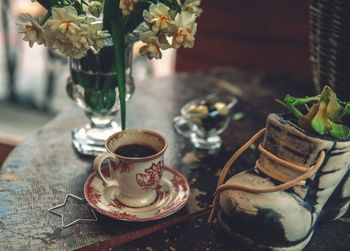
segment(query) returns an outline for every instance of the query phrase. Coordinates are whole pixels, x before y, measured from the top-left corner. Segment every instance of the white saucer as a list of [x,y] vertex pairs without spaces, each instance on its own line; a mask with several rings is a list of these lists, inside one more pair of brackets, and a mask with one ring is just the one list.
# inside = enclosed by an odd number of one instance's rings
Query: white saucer
[[[157,189],[157,198],[153,203],[147,206],[138,208],[129,207],[119,202],[115,197],[117,187],[104,187],[101,180],[94,173],[89,176],[84,186],[84,196],[91,207],[102,214],[118,220],[131,221],[139,222],[157,220],[168,216],[180,210],[186,203],[189,197],[189,186],[186,178],[176,170],[168,167],[164,167],[162,178]],[[101,171],[108,180],[109,175],[110,177],[108,168],[105,168]]]

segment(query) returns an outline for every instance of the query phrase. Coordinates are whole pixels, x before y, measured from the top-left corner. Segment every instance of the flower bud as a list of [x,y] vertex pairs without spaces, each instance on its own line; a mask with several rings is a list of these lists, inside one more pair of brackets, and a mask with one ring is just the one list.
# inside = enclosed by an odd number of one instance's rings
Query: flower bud
[[103,9],[103,4],[99,1],[91,1],[89,5],[88,10],[93,16],[98,17],[99,17]]

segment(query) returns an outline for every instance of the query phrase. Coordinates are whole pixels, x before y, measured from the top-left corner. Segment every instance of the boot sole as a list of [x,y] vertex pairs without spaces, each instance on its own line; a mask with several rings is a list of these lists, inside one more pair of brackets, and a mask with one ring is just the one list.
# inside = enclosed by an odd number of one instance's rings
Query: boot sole
[[303,249],[309,242],[313,234],[312,230],[307,237],[303,240],[299,242],[292,246],[283,246],[285,247],[277,246],[267,246],[263,244],[258,243],[234,231],[223,221],[221,217],[221,213],[219,213],[217,218],[219,223],[224,229],[227,232],[231,235],[239,242],[246,247],[247,247],[251,250],[262,251],[299,251]]

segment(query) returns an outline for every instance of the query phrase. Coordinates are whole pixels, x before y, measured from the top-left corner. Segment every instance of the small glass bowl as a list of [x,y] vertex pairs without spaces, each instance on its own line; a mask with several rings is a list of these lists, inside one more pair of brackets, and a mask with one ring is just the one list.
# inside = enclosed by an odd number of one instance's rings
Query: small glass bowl
[[222,144],[222,140],[219,135],[227,128],[231,118],[232,113],[232,109],[237,103],[237,98],[233,96],[224,96],[216,94],[212,94],[205,97],[193,100],[184,105],[181,110],[181,115],[174,118],[174,127],[176,132],[190,139],[195,148],[209,150],[216,150],[220,148]]

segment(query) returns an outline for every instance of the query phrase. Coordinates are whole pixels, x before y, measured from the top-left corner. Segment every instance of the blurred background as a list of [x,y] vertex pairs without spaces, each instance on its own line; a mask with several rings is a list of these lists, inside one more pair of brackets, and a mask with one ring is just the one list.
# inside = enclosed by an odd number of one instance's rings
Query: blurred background
[[[135,46],[134,61],[134,76],[136,85],[142,82],[143,78],[168,76],[180,71],[204,71],[224,67],[234,67],[242,69],[254,69],[272,72],[293,74],[298,77],[311,78],[311,66],[309,56],[309,1],[273,0],[203,0],[202,7],[204,11],[198,22],[198,30],[194,49],[182,49],[177,52],[169,50],[165,52],[161,61],[151,61],[138,55],[139,44]],[[29,0],[1,0],[0,5],[0,135],[0,155],[3,155],[26,137],[34,133],[58,113],[73,106],[73,102],[68,98],[65,92],[66,81],[68,74],[67,60],[52,53],[41,46],[29,47],[27,43],[22,41],[22,35],[17,32],[16,19],[22,13],[29,13],[34,16],[42,14],[43,11],[38,4],[33,3]]]

